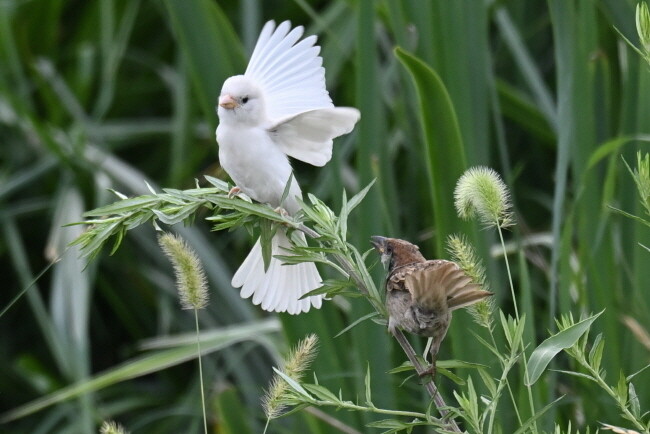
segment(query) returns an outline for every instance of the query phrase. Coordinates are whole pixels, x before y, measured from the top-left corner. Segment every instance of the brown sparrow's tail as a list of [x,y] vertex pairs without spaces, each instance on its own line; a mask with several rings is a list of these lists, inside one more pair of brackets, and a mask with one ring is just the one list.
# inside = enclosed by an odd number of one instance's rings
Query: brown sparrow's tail
[[415,301],[426,308],[433,309],[445,306],[450,310],[455,310],[475,303],[493,294],[492,292],[481,290],[479,285],[471,282],[471,278],[454,262],[442,260],[432,261],[430,266],[418,272],[411,274],[405,279],[405,283],[411,292]]

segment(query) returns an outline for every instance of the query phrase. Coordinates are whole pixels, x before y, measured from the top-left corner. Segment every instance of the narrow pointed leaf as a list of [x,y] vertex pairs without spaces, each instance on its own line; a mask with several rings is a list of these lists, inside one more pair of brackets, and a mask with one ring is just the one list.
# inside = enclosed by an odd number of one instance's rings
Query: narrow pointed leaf
[[572,347],[579,339],[590,327],[593,322],[604,312],[604,310],[599,313],[579,322],[572,326],[548,338],[534,350],[528,362],[529,379],[526,384],[533,385],[541,376],[550,362],[558,353],[564,349]]

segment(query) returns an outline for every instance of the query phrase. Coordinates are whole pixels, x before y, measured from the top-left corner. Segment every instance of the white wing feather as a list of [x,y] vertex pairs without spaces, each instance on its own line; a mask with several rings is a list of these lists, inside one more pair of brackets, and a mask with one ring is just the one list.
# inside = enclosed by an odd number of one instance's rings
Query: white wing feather
[[291,25],[289,21],[282,22],[276,29],[274,21],[268,21],[261,32],[244,75],[253,80],[261,89],[267,102],[267,115],[273,121],[310,110],[334,107],[325,86],[325,71],[322,65],[322,59],[319,55],[320,47],[315,45],[317,36],[310,36],[298,42],[304,31],[302,25],[290,31]]
[[358,109],[344,107],[333,107],[308,111],[282,120],[269,129],[272,139],[286,155],[316,166],[323,166],[331,159],[333,138],[346,134],[351,132],[360,116]]

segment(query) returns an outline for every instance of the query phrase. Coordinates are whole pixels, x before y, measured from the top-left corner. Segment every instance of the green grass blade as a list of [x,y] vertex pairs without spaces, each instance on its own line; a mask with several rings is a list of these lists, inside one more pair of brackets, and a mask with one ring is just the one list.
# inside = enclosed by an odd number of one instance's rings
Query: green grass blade
[[[0,423],[6,423],[26,416],[42,410],[52,405],[78,397],[90,392],[97,391],[115,384],[160,371],[196,358],[196,341],[175,348],[162,350],[130,360],[97,375],[86,381],[71,385],[56,392],[10,410],[0,415]],[[280,329],[277,320],[258,321],[216,331],[212,330],[205,331],[200,334],[202,356],[221,350],[239,342],[250,340],[256,340],[258,336],[276,332]]]
[[460,226],[454,210],[453,193],[457,181],[466,167],[466,161],[464,148],[457,119],[452,102],[447,91],[438,74],[421,60],[400,48],[396,48],[395,54],[410,73],[417,91],[421,126],[423,130],[425,140],[424,151],[429,183],[431,189],[433,208],[433,219],[436,229],[436,252],[439,258],[444,254],[444,244],[447,237]]

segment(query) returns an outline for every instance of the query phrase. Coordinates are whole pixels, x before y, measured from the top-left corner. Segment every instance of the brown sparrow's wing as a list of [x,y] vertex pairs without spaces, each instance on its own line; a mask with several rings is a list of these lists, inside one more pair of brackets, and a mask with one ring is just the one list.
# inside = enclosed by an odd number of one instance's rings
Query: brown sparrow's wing
[[420,264],[411,264],[403,266],[397,268],[388,276],[387,281],[386,287],[387,291],[409,291],[405,286],[405,281],[406,277],[410,275],[417,269]]
[[447,306],[450,311],[473,304],[492,294],[491,292],[481,290],[479,285],[471,283],[471,278],[464,273],[454,262],[442,260],[431,260],[420,264],[409,274],[404,279],[404,285],[416,301],[424,307],[430,309],[437,306]]

